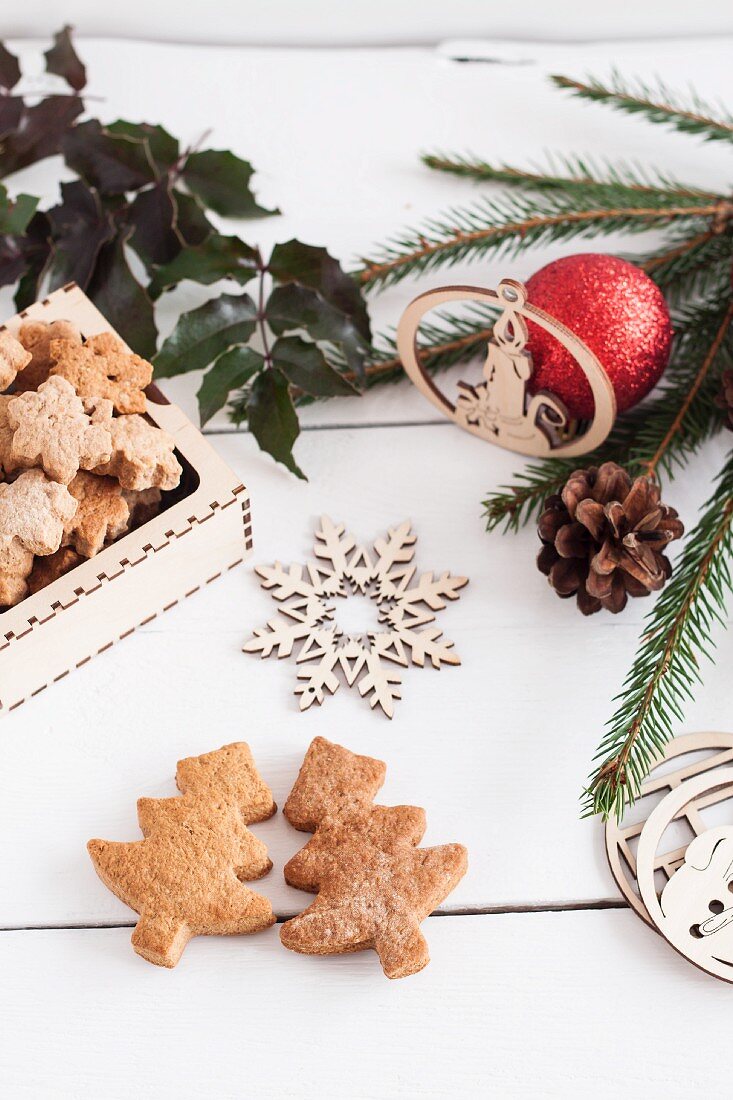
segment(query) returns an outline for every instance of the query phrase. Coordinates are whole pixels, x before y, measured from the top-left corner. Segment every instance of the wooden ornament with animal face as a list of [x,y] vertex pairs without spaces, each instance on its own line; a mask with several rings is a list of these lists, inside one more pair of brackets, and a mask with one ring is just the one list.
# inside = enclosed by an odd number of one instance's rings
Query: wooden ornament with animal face
[[733,786],[733,768],[724,768],[712,774],[703,774],[687,780],[671,791],[654,809],[641,832],[636,861],[637,878],[643,902],[656,927],[677,951],[703,970],[726,981],[733,982],[733,826],[726,825],[708,829],[696,836],[687,847],[683,861],[658,896],[654,880],[655,857],[664,832],[692,801]]
[[[496,291],[477,287],[447,287],[428,292],[415,299],[403,313],[397,332],[398,351],[406,372],[418,389],[442,412],[465,430],[510,450],[533,456],[549,455],[569,457],[586,453],[600,445],[611,430],[616,416],[616,402],[612,385],[599,361],[586,345],[561,323],[528,302],[526,289],[521,283],[505,278]],[[493,328],[483,369],[483,380],[477,384],[458,382],[458,395],[454,405],[425,371],[418,343],[419,326],[424,316],[437,307],[451,301],[477,301],[497,307],[502,311]],[[582,426],[571,419],[562,401],[544,390],[531,396],[528,385],[533,373],[532,359],[526,348],[529,319],[552,334],[571,354],[588,378],[595,404],[595,414],[590,424]]]

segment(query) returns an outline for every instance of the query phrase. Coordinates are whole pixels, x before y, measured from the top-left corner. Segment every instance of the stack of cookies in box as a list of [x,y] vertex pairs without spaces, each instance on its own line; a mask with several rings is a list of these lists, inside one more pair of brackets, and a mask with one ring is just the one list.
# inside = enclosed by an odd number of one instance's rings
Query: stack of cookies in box
[[26,321],[15,336],[0,330],[0,607],[12,606],[41,589],[157,513],[163,492],[177,487],[183,471],[174,453],[174,439],[145,419],[146,399],[144,390],[152,378],[152,365],[129,351],[115,335],[106,332],[84,340],[75,325],[66,321]]

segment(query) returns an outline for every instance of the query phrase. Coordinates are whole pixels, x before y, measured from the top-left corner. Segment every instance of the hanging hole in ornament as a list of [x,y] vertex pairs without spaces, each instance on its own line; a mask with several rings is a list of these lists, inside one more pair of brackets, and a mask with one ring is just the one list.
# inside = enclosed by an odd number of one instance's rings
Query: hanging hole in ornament
[[512,280],[503,280],[499,285],[497,292],[498,299],[511,307],[521,307],[526,303],[527,295],[525,287],[523,285]]
[[695,924],[690,927],[689,931],[691,936],[696,939],[702,939],[703,937],[699,924]]
[[708,907],[710,912],[715,915],[718,915],[724,911],[725,907],[723,903],[719,900],[714,900],[710,902]]

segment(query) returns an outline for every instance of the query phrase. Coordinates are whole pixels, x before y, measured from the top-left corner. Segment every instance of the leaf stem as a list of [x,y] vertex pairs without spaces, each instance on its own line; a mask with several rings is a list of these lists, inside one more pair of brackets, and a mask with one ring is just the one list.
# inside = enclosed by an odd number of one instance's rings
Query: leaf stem
[[266,318],[265,307],[265,278],[267,271],[267,267],[262,258],[261,252],[258,247],[256,251],[257,261],[257,269],[259,273],[258,287],[257,326],[262,344],[263,356],[267,369],[273,367],[267,327],[265,323]]
[[212,132],[211,128],[208,128],[201,133],[198,139],[189,145],[180,155],[177,161],[171,167],[168,174],[171,182],[176,182],[183,171],[189,157],[199,151],[204,143],[210,137]]

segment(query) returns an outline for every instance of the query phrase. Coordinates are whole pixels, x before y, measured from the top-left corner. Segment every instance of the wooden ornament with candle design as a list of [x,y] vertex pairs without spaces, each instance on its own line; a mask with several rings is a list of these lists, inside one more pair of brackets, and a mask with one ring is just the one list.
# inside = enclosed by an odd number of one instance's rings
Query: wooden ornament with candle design
[[[514,279],[503,279],[496,290],[469,286],[444,287],[420,295],[406,309],[399,324],[397,336],[398,351],[407,374],[422,393],[445,415],[472,434],[510,450],[532,456],[569,457],[586,453],[598,447],[609,434],[616,417],[616,401],[613,386],[597,356],[566,326],[528,301],[526,288]],[[426,313],[444,304],[458,301],[479,302],[497,307],[501,310],[489,340],[482,381],[476,384],[460,381],[455,404],[442,392],[425,370],[418,343],[419,326]],[[588,380],[596,409],[590,422],[582,423],[572,418],[561,399],[546,390],[531,394],[529,385],[533,372],[532,358],[526,347],[530,320],[554,337],[573,358]]]

